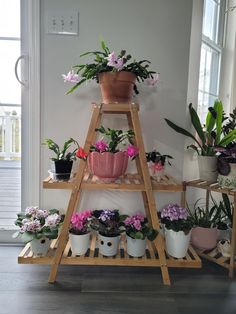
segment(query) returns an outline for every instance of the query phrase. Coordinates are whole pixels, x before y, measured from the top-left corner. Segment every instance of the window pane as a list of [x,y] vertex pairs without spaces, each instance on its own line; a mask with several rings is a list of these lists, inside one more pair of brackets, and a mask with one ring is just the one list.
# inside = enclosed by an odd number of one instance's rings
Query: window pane
[[216,42],[217,44],[217,39],[218,27],[216,27],[218,23],[218,15],[219,7],[214,0],[205,0],[204,4],[204,8],[203,27],[203,34],[211,39],[211,40]]
[[[20,41],[12,41],[0,40],[0,67],[1,71],[0,80],[0,103],[20,104],[21,100],[21,86],[17,81],[15,77],[14,68],[16,60],[20,54]],[[18,70],[20,74],[20,63]]]
[[0,0],[0,37],[20,37],[20,13],[19,15],[20,9],[20,0]]

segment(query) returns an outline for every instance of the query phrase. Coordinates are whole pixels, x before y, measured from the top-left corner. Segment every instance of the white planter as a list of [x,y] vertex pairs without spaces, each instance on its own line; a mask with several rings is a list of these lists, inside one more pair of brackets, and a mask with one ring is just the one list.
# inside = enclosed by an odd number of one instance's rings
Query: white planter
[[134,239],[126,235],[127,241],[127,254],[134,257],[140,257],[144,255],[145,254],[146,246],[146,239],[143,240],[139,239]]
[[217,167],[217,157],[215,156],[198,156],[199,175],[199,178],[202,180],[214,182],[216,182],[218,174]]
[[189,246],[191,231],[186,235],[183,231],[176,232],[172,230],[165,229],[166,249],[168,254],[173,257],[177,258],[181,258],[185,257]]
[[31,249],[34,255],[43,256],[45,256],[46,255],[48,251],[50,246],[51,240],[48,240],[50,239],[44,237],[44,238],[39,239],[35,239],[30,242]]
[[230,167],[230,173],[226,176],[219,174],[218,177],[218,182],[221,187],[232,188],[236,188],[236,164],[234,163],[229,163]]
[[105,256],[113,256],[117,254],[118,247],[119,241],[119,236],[113,237],[106,237],[99,234],[98,235],[98,239],[99,253]]
[[89,233],[82,235],[78,235],[70,233],[69,236],[71,247],[72,255],[84,255],[87,251],[90,245],[90,233]]

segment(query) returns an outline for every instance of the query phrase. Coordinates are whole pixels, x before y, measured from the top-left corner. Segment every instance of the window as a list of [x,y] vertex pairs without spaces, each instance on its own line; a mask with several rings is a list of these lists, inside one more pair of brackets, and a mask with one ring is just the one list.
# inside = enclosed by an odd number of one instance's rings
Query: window
[[198,113],[200,117],[202,122],[205,120],[206,115],[208,111],[208,107],[213,105],[215,100],[219,97],[219,83],[220,71],[221,59],[223,43],[223,39],[225,19],[225,13],[226,5],[225,0],[204,0],[203,24],[202,27],[202,41],[200,63],[199,85],[198,98]]

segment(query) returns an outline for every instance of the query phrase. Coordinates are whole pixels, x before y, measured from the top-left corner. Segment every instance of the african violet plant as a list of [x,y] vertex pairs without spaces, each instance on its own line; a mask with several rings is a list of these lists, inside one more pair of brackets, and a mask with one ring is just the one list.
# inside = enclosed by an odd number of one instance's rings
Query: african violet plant
[[194,140],[195,144],[189,145],[188,148],[194,149],[199,155],[206,156],[215,156],[216,152],[214,148],[217,146],[226,146],[232,142],[236,139],[236,130],[232,130],[227,133],[229,134],[224,134],[223,129],[223,106],[221,101],[215,101],[214,107],[209,107],[205,122],[202,126],[200,119],[196,111],[190,102],[189,107],[189,112],[192,124],[198,136],[196,136],[179,126],[167,119],[165,120],[169,126],[177,132]]
[[100,126],[102,127],[96,129],[96,131],[102,134],[103,138],[99,140],[93,145],[91,146],[90,151],[96,151],[101,153],[106,152],[116,153],[117,152],[122,148],[118,147],[122,144],[125,148],[126,146],[128,142],[128,145],[126,149],[127,155],[132,158],[134,158],[138,153],[138,149],[137,147],[133,145],[134,131],[130,129],[130,130],[127,131],[119,130],[108,128],[107,129],[103,126]]

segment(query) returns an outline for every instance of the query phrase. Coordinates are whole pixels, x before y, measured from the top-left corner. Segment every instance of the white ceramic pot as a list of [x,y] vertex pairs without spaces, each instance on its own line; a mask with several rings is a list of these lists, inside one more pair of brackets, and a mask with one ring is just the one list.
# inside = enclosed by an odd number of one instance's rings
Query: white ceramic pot
[[215,156],[198,156],[199,175],[199,178],[202,180],[214,182],[216,182],[218,176],[217,165],[217,157]]
[[126,234],[127,242],[127,251],[128,255],[135,257],[140,257],[144,255],[145,254],[146,246],[146,239],[142,240],[140,239],[134,239],[127,235]]
[[230,188],[236,188],[236,164],[234,163],[229,163],[230,167],[230,171],[228,175],[226,176],[219,174],[218,177],[218,182],[221,187]]
[[40,239],[35,239],[30,242],[31,249],[34,255],[43,256],[45,256],[46,255],[48,251],[50,246],[51,240],[45,237],[44,237]]
[[191,231],[186,235],[183,231],[176,232],[172,230],[165,229],[166,249],[168,254],[173,257],[177,258],[181,258],[185,257],[189,246]]
[[118,247],[119,241],[119,236],[112,237],[108,237],[98,234],[98,239],[99,253],[105,256],[113,256],[117,254]]
[[69,236],[71,247],[72,255],[84,255],[87,251],[90,245],[90,233],[89,233],[82,235],[78,235],[70,233]]

